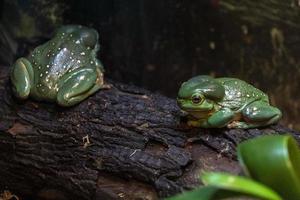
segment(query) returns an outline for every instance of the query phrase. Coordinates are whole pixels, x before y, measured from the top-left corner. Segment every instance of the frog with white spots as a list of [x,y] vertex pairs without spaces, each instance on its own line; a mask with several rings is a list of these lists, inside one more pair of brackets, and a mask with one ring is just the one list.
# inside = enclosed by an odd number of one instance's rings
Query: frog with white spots
[[188,113],[188,125],[196,127],[211,128],[219,128],[223,127],[234,128],[251,128],[270,125],[278,122],[282,115],[279,109],[270,105],[268,96],[260,90],[247,83],[244,81],[234,78],[215,78],[205,75],[201,75],[193,78],[182,84],[178,94],[177,101],[180,108]]
[[55,102],[62,106],[71,106],[80,102],[101,88],[105,87],[103,80],[103,68],[101,62],[96,58],[96,54],[99,48],[98,39],[98,34],[96,30],[82,26],[72,25],[62,27],[57,31],[52,39],[36,48],[27,58],[21,57],[12,65],[11,79],[15,96],[21,99],[25,99],[31,97],[37,100],[41,100]]

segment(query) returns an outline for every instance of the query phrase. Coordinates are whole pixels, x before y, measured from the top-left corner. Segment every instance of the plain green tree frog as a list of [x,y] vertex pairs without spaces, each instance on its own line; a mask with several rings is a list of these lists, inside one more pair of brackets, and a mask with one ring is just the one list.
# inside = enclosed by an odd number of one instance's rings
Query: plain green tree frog
[[27,58],[21,57],[13,64],[11,74],[11,79],[15,96],[22,99],[28,98],[29,96],[37,100],[43,100],[57,103],[62,106],[71,106],[80,102],[99,89],[104,87],[103,78],[103,68],[101,62],[96,58],[96,54],[99,48],[98,39],[98,34],[96,30],[82,26],[76,25],[70,25],[62,27],[57,31],[52,39],[36,48]]
[[251,128],[270,125],[278,122],[282,115],[279,109],[270,105],[268,97],[265,93],[242,80],[234,78],[214,78],[210,76],[202,75],[190,79],[182,84],[178,93],[177,101],[180,108],[188,113],[188,126],[211,128],[219,128],[223,127],[234,128]]

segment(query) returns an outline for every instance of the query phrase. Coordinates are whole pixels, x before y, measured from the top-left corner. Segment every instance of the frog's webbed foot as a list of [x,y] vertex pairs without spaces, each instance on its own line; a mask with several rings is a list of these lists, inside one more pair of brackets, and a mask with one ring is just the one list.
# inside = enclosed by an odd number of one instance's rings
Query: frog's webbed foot
[[75,71],[70,77],[66,77],[61,81],[59,90],[57,96],[57,103],[62,106],[71,106],[76,104],[80,102],[101,88],[102,85],[98,83],[98,79],[97,74],[94,69],[90,68],[84,68],[77,71]]
[[16,97],[17,97],[21,99],[25,99],[29,96],[31,87],[31,85],[34,73],[32,67],[31,63],[25,58],[20,58],[12,65],[11,79],[13,87],[13,91]]
[[245,122],[241,121],[233,121],[227,125],[227,128],[231,128],[229,129],[236,128],[242,129],[253,128],[257,126],[255,125],[249,124]]
[[102,89],[110,89],[114,86],[111,84],[106,83],[102,85],[101,88]]

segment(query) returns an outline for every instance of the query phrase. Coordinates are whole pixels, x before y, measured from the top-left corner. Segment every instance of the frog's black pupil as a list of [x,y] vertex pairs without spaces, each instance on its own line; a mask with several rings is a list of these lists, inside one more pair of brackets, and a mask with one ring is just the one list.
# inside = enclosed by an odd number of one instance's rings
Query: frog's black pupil
[[193,103],[200,103],[201,99],[199,96],[196,96],[192,98]]

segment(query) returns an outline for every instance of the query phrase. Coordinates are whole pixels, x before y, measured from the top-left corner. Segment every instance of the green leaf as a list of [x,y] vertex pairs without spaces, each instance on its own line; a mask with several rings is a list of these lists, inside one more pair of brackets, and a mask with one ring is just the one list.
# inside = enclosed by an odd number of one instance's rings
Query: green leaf
[[214,197],[216,193],[218,190],[218,188],[211,187],[209,186],[205,186],[207,187],[203,187],[195,189],[191,191],[185,192],[183,193],[167,199],[165,200],[210,200],[214,199]]
[[273,190],[265,186],[250,179],[245,178],[237,176],[225,174],[226,173],[205,173],[202,177],[203,182],[208,185],[202,187],[167,199],[168,200],[218,200],[230,197],[250,196],[266,200],[282,200]]
[[282,200],[282,199],[278,194],[268,187],[260,183],[247,178],[242,177],[228,174],[224,173],[206,173],[202,175],[202,181],[203,181],[205,185],[213,186],[220,189],[235,192],[234,196],[241,195],[245,196],[249,195],[250,196],[267,200]]
[[291,136],[285,135],[286,136],[279,135],[273,136],[264,136],[245,141],[238,145],[238,158],[247,175],[248,175],[257,181],[262,183],[268,186],[280,194],[284,199],[291,200],[300,200],[300,152],[296,141]]

